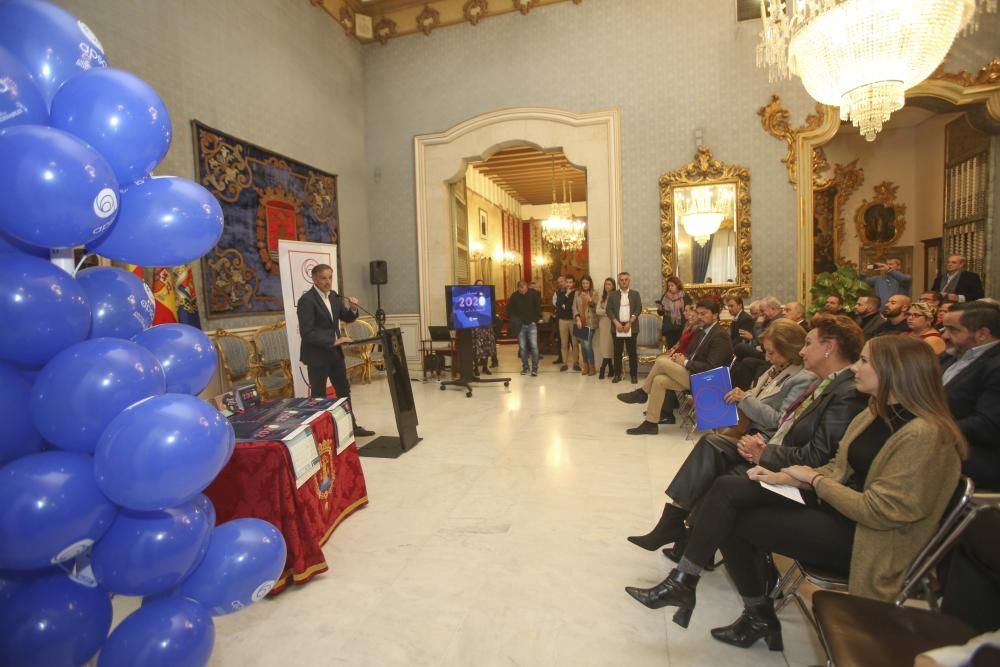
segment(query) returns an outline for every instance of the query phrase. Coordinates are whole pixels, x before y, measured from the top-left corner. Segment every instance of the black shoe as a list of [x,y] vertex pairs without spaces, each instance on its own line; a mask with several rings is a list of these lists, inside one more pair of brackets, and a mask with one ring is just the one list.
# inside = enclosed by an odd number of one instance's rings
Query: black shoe
[[768,648],[773,651],[783,651],[783,645],[780,622],[775,613],[773,606],[773,601],[769,599],[762,603],[751,607],[746,607],[740,617],[732,625],[712,629],[711,633],[714,638],[722,642],[742,648],[747,648],[763,637]]
[[661,416],[657,424],[664,425],[672,425],[676,424],[676,418],[672,414],[667,416],[663,416],[661,412]]
[[489,368],[484,365],[482,369],[482,373],[486,375],[492,375],[492,371]]
[[602,362],[602,365],[599,372],[599,379],[602,380],[605,378],[605,373],[606,367]]
[[658,434],[658,425],[644,420],[639,426],[625,430],[628,435],[653,435]]
[[375,435],[375,432],[358,425],[354,427],[353,432],[354,436],[359,437],[367,437]]
[[563,364],[563,360],[560,356],[560,358],[558,358],[552,362],[555,365]]
[[562,364],[564,365],[561,365],[559,370],[562,372],[566,371],[568,370],[568,366],[566,364]]
[[675,606],[679,608],[672,620],[682,627],[687,627],[691,614],[696,603],[696,589],[700,576],[688,575],[673,569],[666,579],[652,588],[644,589],[633,587],[624,588],[628,594],[645,606],[651,609],[658,609],[669,606]]
[[612,380],[613,383],[617,383],[621,381],[622,380],[621,376],[614,376],[614,377]]
[[631,379],[631,384],[638,384],[637,378],[636,376],[632,376]]
[[630,404],[636,404],[645,403],[648,399],[648,395],[644,389],[640,388],[630,392],[621,393],[617,395],[618,400]]
[[529,371],[527,367],[525,367],[521,369],[520,374],[522,375],[526,375]]
[[492,368],[497,368],[498,366],[498,359],[494,356],[491,361],[490,366]]
[[686,532],[684,521],[689,512],[671,503],[666,503],[657,525],[647,535],[626,537],[628,541],[648,551],[653,551],[673,542],[675,543],[684,539]]
[[532,377],[534,377],[538,375],[538,369],[532,369],[531,374]]
[[581,368],[579,364],[577,363],[576,362],[573,366],[573,370],[578,372],[581,371]]

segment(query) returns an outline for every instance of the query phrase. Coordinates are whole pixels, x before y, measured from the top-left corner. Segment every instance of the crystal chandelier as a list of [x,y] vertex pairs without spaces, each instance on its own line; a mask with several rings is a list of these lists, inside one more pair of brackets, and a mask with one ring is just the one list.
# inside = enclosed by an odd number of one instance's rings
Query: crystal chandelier
[[563,182],[563,203],[558,203],[556,197],[555,174],[555,156],[553,156],[552,165],[552,203],[549,218],[542,221],[542,235],[545,241],[564,250],[579,250],[582,246],[586,232],[586,222],[573,218],[572,207],[572,183],[570,183],[570,194],[567,200],[566,195],[566,181]]
[[797,75],[810,95],[819,102],[840,107],[841,120],[851,120],[868,141],[872,141],[893,112],[903,107],[905,91],[927,78],[945,57],[959,31],[978,27],[972,19],[978,10],[996,11],[997,0],[765,0],[760,0],[763,26],[757,51],[757,66],[768,68],[770,81]]
[[733,218],[733,184],[720,185],[722,186],[710,185],[696,186],[677,190],[675,194],[675,203],[676,213],[688,235],[692,237],[699,245],[704,246],[725,220]]

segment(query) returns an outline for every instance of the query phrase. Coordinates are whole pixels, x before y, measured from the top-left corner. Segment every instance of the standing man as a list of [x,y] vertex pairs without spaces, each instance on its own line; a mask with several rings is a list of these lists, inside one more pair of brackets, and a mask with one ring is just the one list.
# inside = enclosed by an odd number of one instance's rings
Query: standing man
[[521,375],[526,375],[529,370],[529,357],[531,362],[530,371],[532,376],[538,376],[539,355],[537,335],[537,324],[541,319],[541,302],[537,291],[528,288],[527,283],[523,280],[518,282],[517,289],[509,298],[507,308],[508,315],[512,323],[516,320],[520,325],[518,337],[522,363]]
[[[560,328],[558,318],[554,316],[554,320],[553,334],[555,339],[557,352],[557,357],[552,363],[558,365],[564,364],[564,360],[562,352]],[[552,296],[552,303],[554,315],[557,308],[557,304],[559,296],[564,290],[565,286],[565,280],[562,275],[558,275],[556,279],[556,288]]]
[[901,261],[897,258],[887,258],[882,262],[878,262],[872,265],[877,274],[863,278],[865,282],[873,288],[875,294],[883,303],[888,302],[889,298],[896,294],[910,295],[912,276],[901,272]]
[[627,349],[629,357],[631,382],[637,385],[638,360],[636,343],[638,334],[637,320],[642,308],[640,294],[635,290],[630,289],[630,273],[622,272],[618,274],[618,289],[611,293],[607,298],[606,312],[612,323],[614,340],[613,384],[622,380],[622,363],[623,349]]
[[564,279],[564,288],[556,293],[555,313],[558,321],[561,349],[560,355],[564,361],[560,367],[560,371],[567,371],[571,366],[576,370],[580,370],[577,361],[577,343],[573,333],[573,304],[575,297],[575,278],[567,275]]
[[752,335],[755,322],[754,318],[744,310],[744,303],[742,297],[738,296],[728,296],[725,300],[726,308],[732,318],[729,329],[731,341],[733,347],[742,340],[740,331],[744,331]]
[[[314,287],[302,295],[297,304],[297,317],[301,340],[300,361],[306,364],[311,398],[325,398],[328,378],[335,389],[338,398],[350,398],[350,386],[347,376],[342,346],[353,340],[342,333],[340,324],[354,321],[358,318],[357,299],[353,297],[343,298],[332,289],[333,271],[329,265],[317,264],[311,272]],[[353,406],[351,412],[354,435],[358,437],[373,436],[374,432],[366,429],[356,423]]]
[[933,291],[941,292],[944,300],[952,302],[966,302],[973,301],[983,298],[984,294],[981,280],[978,274],[965,270],[966,261],[961,255],[951,255],[946,262],[946,272],[936,277],[932,287]]

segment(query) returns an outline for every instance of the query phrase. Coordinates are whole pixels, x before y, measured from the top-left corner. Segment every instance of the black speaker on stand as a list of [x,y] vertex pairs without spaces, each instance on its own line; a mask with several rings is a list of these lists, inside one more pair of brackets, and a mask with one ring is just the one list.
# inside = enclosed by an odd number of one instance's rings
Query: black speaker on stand
[[370,283],[377,287],[377,308],[375,312],[375,319],[379,335],[383,332],[386,316],[385,311],[381,308],[380,293],[380,287],[387,283],[388,275],[387,262],[383,260],[372,260],[370,263]]

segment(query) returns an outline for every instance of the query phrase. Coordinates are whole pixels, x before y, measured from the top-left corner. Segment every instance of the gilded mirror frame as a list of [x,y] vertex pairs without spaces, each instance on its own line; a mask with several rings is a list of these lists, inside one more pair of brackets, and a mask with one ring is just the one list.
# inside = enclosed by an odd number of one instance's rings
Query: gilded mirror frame
[[662,290],[666,290],[667,279],[674,274],[678,265],[677,246],[674,231],[674,188],[702,185],[734,184],[736,191],[734,228],[736,232],[736,274],[738,278],[737,283],[685,284],[685,291],[694,298],[710,296],[718,297],[732,295],[749,296],[752,284],[752,258],[750,196],[750,174],[748,168],[724,163],[714,158],[709,148],[705,146],[699,146],[692,162],[680,169],[662,174],[659,180],[660,197],[661,273]]

